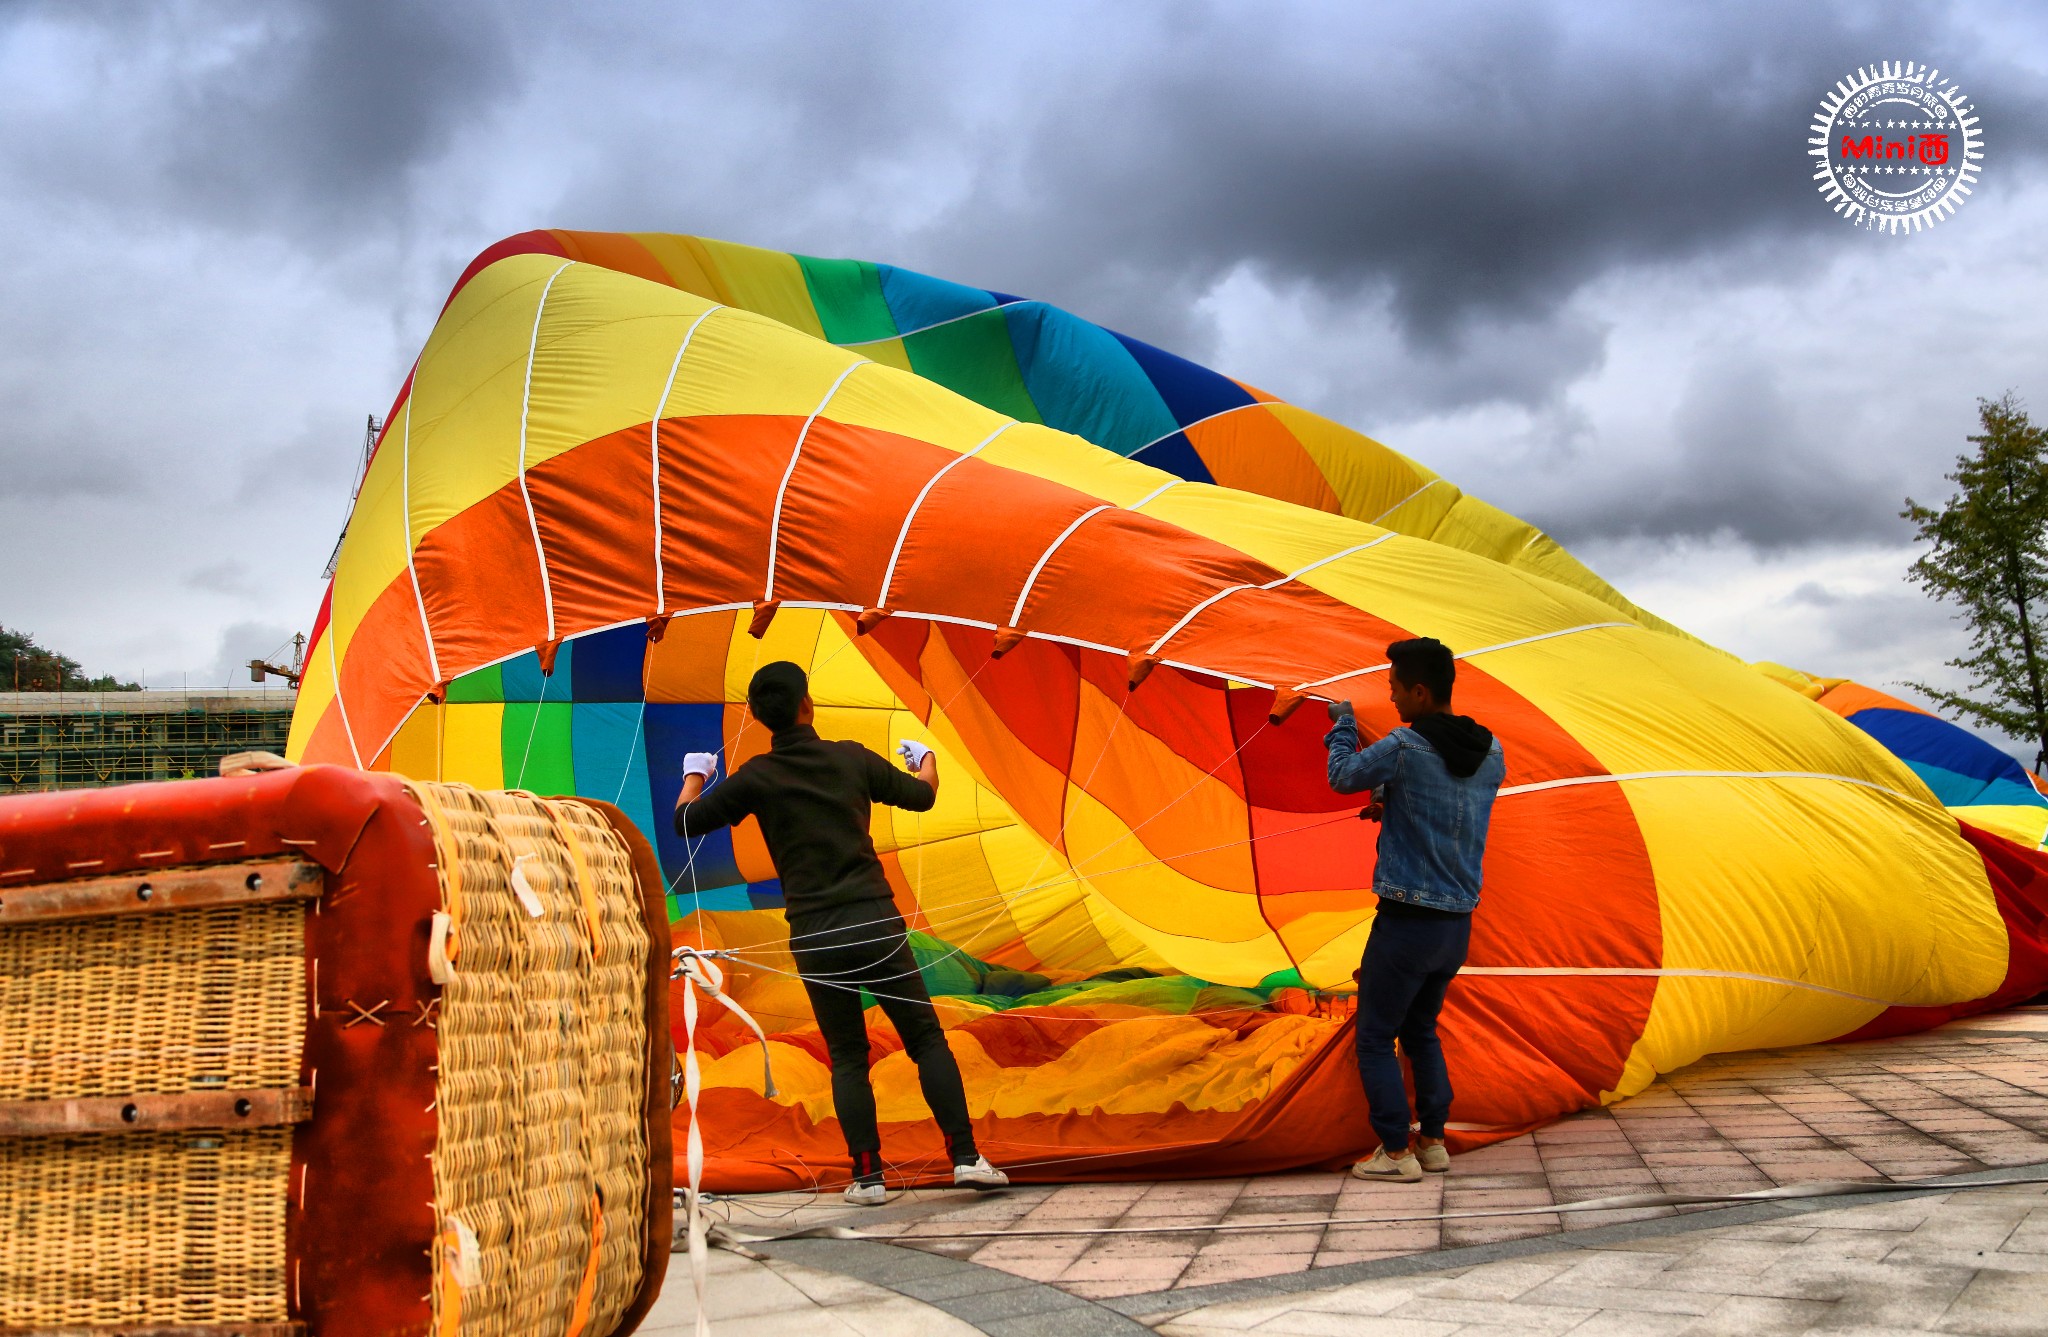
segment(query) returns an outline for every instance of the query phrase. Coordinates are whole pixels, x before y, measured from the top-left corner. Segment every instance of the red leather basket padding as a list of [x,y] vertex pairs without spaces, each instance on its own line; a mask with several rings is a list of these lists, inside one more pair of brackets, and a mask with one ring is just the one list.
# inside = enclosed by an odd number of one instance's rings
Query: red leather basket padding
[[[257,775],[17,797],[0,804],[0,887],[227,861],[297,856],[326,869],[325,893],[308,909],[306,941],[308,1018],[300,1082],[314,1088],[314,1118],[294,1132],[287,1224],[290,1314],[324,1337],[424,1333],[430,1320],[431,1250],[436,1230],[431,1154],[437,1141],[435,987],[427,973],[428,933],[441,902],[432,829],[397,777],[314,765]],[[658,864],[644,837],[611,805],[593,803],[633,851],[651,937],[648,977],[648,1126],[651,1177],[644,1279],[619,1331],[637,1324],[657,1295],[671,1245],[667,919]]]

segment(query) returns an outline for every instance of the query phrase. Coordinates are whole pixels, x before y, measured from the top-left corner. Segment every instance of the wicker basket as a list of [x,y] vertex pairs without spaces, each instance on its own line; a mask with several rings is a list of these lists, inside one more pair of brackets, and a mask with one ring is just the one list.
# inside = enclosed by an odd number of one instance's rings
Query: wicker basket
[[669,1247],[667,928],[652,852],[623,816],[604,805],[313,768],[253,776],[0,801],[0,1272],[0,1330],[356,1334],[400,1332],[605,1337],[634,1327],[656,1294]]

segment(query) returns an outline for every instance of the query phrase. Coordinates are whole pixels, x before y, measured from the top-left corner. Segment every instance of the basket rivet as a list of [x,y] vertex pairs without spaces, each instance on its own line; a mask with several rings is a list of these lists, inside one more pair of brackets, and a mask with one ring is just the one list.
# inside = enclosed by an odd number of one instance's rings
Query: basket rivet
[[262,884],[263,879],[261,873],[252,873],[247,876],[245,883],[246,888],[251,891],[259,890]]
[[138,899],[145,902],[149,901],[153,895],[153,889],[151,885],[145,882],[138,887],[136,893]]
[[124,1105],[121,1111],[121,1116],[124,1122],[133,1123],[139,1119],[139,1108],[133,1103]]
[[237,1116],[245,1117],[251,1113],[253,1107],[251,1101],[246,1098],[240,1098],[235,1103],[234,1109]]

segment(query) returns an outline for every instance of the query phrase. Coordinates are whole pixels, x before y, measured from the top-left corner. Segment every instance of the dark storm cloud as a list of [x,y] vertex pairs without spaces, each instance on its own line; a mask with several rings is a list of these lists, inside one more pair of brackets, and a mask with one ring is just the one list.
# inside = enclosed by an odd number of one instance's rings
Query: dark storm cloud
[[[1114,69],[1071,69],[1048,90],[1015,187],[991,182],[949,215],[931,249],[959,263],[984,265],[1082,306],[1099,286],[1127,304],[1131,280],[1174,297],[1244,263],[1339,294],[1389,297],[1406,336],[1428,345],[1449,343],[1471,319],[1544,317],[1583,285],[1623,265],[1683,260],[1773,239],[1790,269],[1808,238],[1838,241],[1841,224],[1820,206],[1809,178],[1805,129],[1820,95],[1863,63],[1904,54],[1965,67],[1976,100],[1993,107],[1999,171],[2038,155],[2048,112],[2039,84],[1936,5],[1752,4],[1588,10],[1510,6],[1427,8],[1404,20],[1361,9],[1305,29],[1259,8],[1171,10],[1118,52]],[[1127,320],[1174,319],[1133,305]]]
[[33,87],[15,92],[11,158],[54,197],[74,196],[123,212],[163,211],[197,218],[230,231],[286,230],[319,238],[389,218],[411,195],[408,174],[513,89],[517,79],[496,8],[407,3],[403,0],[278,0],[260,5],[187,4],[145,7],[114,3],[36,3],[0,10],[0,41],[31,56],[37,74],[67,95],[40,99]]

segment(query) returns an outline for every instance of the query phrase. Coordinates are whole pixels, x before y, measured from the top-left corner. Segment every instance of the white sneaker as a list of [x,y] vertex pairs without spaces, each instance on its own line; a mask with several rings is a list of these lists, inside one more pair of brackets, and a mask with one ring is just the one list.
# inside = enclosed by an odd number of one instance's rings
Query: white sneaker
[[953,1172],[955,1186],[970,1187],[983,1191],[988,1191],[1008,1187],[1010,1182],[1006,1174],[989,1163],[985,1156],[979,1156],[974,1163],[956,1165]]
[[1420,1168],[1426,1173],[1437,1174],[1447,1173],[1450,1167],[1450,1156],[1446,1147],[1440,1143],[1424,1143],[1415,1149]]
[[885,1203],[887,1196],[886,1187],[879,1179],[871,1182],[855,1181],[846,1188],[843,1195],[844,1201],[850,1205],[859,1206],[879,1206]]
[[1413,1151],[1405,1150],[1397,1156],[1391,1156],[1382,1145],[1368,1158],[1354,1164],[1350,1172],[1352,1177],[1363,1180],[1380,1180],[1411,1183],[1422,1180],[1422,1168]]

